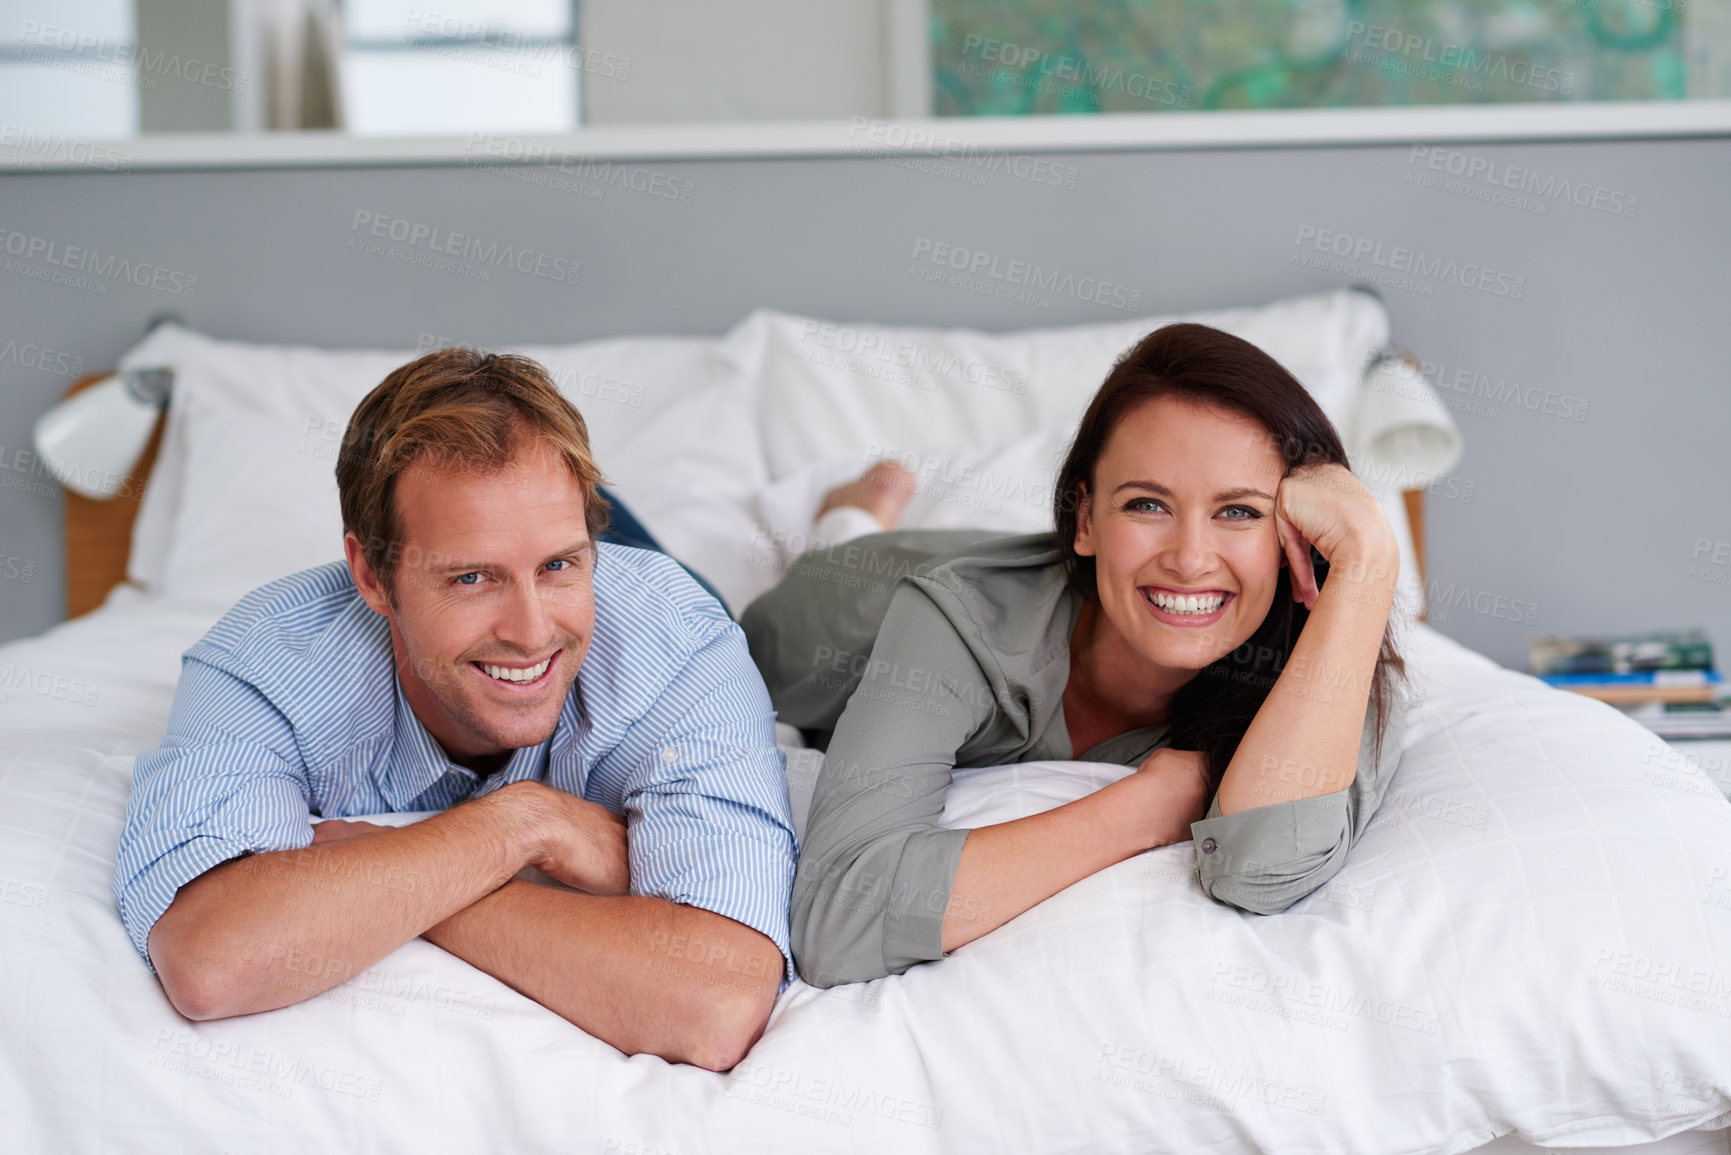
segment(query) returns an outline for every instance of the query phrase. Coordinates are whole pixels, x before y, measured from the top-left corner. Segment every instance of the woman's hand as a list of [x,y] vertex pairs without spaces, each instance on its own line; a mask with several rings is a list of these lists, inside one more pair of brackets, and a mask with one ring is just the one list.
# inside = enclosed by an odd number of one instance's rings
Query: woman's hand
[[1201,752],[1163,748],[1155,750],[1138,768],[1137,773],[1152,779],[1160,799],[1156,846],[1189,839],[1189,825],[1206,817],[1212,794],[1212,784],[1207,777],[1205,760]]
[[1337,565],[1348,565],[1363,572],[1353,580],[1385,581],[1392,588],[1399,561],[1398,545],[1387,517],[1374,497],[1346,467],[1332,462],[1298,466],[1281,481],[1275,496],[1275,525],[1289,564],[1294,599],[1313,610],[1320,592],[1309,552],[1312,545],[1330,563],[1331,573]]

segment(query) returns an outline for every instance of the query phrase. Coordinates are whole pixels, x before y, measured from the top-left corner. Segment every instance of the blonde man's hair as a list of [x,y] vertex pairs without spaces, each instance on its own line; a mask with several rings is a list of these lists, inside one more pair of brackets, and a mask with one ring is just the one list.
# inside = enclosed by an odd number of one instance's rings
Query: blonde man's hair
[[536,442],[554,448],[581,486],[586,526],[591,542],[607,527],[609,509],[598,487],[605,481],[591,453],[586,425],[579,411],[558,389],[544,368],[529,358],[456,347],[436,350],[391,372],[357,407],[346,429],[335,469],[345,532],[356,534],[367,562],[389,595],[394,596],[394,578],[403,553],[402,529],[393,504],[397,481],[409,468],[495,472]]

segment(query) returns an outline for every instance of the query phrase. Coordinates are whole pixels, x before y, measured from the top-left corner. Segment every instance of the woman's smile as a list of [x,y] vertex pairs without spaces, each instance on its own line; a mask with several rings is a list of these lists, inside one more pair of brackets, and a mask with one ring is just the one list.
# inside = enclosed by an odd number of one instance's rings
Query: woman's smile
[[1144,603],[1157,622],[1182,628],[1192,628],[1213,625],[1224,617],[1234,597],[1231,592],[1219,589],[1198,589],[1186,590],[1165,586],[1143,586],[1138,588]]

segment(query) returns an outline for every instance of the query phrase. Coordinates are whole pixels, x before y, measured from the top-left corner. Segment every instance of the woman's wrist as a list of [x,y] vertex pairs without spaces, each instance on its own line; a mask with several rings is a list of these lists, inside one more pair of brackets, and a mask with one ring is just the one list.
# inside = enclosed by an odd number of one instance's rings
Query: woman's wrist
[[1186,800],[1179,797],[1170,776],[1156,773],[1139,772],[1130,775],[1107,789],[1122,789],[1126,803],[1113,811],[1121,818],[1119,843],[1123,848],[1119,861],[1150,849],[1188,838]]
[[1331,584],[1337,580],[1352,584],[1394,589],[1398,583],[1400,556],[1398,545],[1391,532],[1377,533],[1373,532],[1354,536],[1340,545],[1329,559],[1328,579]]

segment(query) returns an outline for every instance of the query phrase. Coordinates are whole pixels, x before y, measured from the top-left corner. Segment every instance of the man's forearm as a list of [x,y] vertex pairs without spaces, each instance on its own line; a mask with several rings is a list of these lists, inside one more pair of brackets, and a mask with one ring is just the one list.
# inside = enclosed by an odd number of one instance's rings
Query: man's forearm
[[438,922],[497,889],[529,860],[529,830],[502,791],[409,826],[359,838],[249,856],[216,867],[183,886],[150,933],[149,951],[171,1001],[189,1018],[207,1019],[259,1012],[296,1003],[344,982]]
[[768,1019],[784,972],[783,954],[767,936],[720,914],[655,898],[622,896],[600,897],[513,881],[427,931],[425,937],[525,994],[584,1030],[628,1053],[647,1053],[716,1070],[730,1069],[757,1038]]

